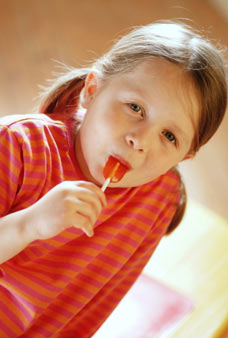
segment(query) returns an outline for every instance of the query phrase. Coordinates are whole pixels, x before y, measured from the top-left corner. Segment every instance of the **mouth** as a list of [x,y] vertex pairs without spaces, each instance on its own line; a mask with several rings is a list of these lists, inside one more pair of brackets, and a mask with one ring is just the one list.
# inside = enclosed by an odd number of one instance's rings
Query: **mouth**
[[120,156],[115,154],[114,154],[112,155],[111,156],[111,157],[118,161],[119,162],[121,162],[119,163],[127,169],[127,171],[128,171],[132,169],[132,167],[130,163]]
[[128,171],[130,170],[131,166],[129,163],[119,156],[117,155],[110,155],[103,169],[103,174],[105,178],[106,179],[110,178],[110,182],[115,183],[119,182]]

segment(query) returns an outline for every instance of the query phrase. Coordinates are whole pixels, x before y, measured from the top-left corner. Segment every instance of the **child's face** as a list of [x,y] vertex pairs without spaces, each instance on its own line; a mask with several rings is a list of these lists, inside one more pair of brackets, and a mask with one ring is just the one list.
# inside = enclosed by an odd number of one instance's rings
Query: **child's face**
[[141,62],[132,72],[115,76],[103,84],[96,73],[89,76],[85,86],[84,99],[82,104],[87,111],[77,136],[76,147],[76,155],[82,171],[88,179],[100,185],[104,182],[103,169],[108,158],[111,155],[129,164],[131,168],[119,183],[109,184],[114,187],[128,187],[141,185],[153,180],[174,166],[188,155],[194,135],[194,129],[193,122],[197,123],[199,112],[199,107],[196,94],[190,78],[176,65],[161,59],[154,59]]

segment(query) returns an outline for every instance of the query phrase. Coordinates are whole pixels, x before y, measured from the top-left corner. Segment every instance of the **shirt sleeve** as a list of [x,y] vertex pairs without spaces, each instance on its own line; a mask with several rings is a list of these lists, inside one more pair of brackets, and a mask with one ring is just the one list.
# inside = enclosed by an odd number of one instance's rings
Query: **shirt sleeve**
[[10,128],[6,126],[1,125],[0,128],[0,217],[1,217],[9,213],[12,206],[16,197],[17,192],[20,187],[20,179],[21,179],[23,164],[22,166],[21,151],[20,146],[16,138]]

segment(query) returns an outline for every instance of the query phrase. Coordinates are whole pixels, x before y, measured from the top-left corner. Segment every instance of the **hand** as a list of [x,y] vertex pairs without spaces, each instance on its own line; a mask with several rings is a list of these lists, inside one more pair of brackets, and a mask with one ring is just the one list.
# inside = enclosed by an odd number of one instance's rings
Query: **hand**
[[106,198],[101,189],[92,183],[84,181],[66,181],[59,184],[52,189],[38,201],[27,209],[27,221],[26,230],[29,231],[34,239],[47,239],[55,236],[67,228],[72,226],[80,229],[86,233],[90,237],[94,235],[93,226],[97,219],[103,207],[106,207]]

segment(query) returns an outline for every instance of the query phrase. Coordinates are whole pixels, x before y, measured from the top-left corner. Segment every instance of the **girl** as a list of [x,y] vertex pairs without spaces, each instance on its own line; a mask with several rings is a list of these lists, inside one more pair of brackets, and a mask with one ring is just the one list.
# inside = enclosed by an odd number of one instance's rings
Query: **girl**
[[[9,116],[1,119],[0,203],[0,262],[0,337],[91,337],[113,310],[138,277],[163,235],[171,231],[181,219],[185,205],[184,188],[175,167],[181,161],[191,157],[212,137],[222,120],[226,108],[227,90],[222,58],[218,50],[183,24],[169,22],[152,24],[135,29],[117,42],[111,50],[87,69],[70,69],[49,88],[39,110],[41,114]],[[127,166],[128,171],[118,183],[111,183],[104,193],[100,188],[104,182],[103,169],[110,155]]]

